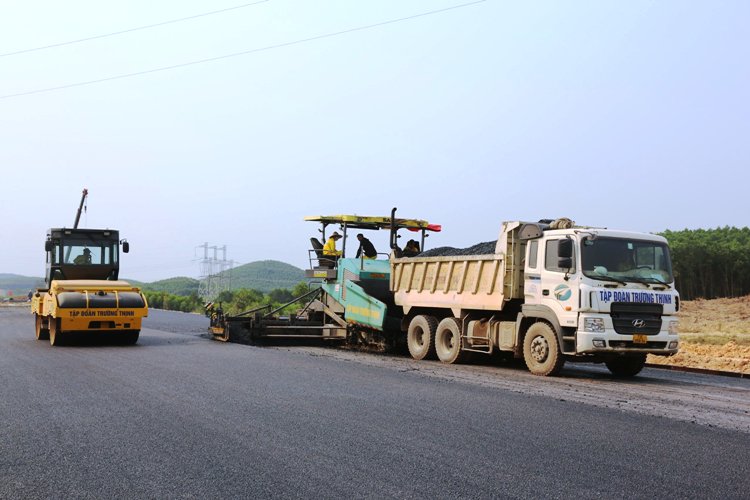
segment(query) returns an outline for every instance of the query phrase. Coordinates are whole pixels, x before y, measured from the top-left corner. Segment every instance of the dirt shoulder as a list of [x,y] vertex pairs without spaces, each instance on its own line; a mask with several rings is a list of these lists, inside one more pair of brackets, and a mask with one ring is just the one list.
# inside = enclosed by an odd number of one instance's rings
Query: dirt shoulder
[[750,296],[727,299],[684,301],[681,305],[679,329],[681,340],[680,351],[677,355],[668,358],[655,356],[648,356],[648,363],[725,371],[750,375]]

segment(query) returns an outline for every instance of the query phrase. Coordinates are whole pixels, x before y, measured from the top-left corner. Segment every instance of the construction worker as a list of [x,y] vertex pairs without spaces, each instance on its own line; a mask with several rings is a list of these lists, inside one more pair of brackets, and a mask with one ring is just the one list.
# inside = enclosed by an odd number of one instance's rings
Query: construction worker
[[360,244],[355,257],[359,258],[362,254],[365,259],[376,259],[377,255],[377,252],[374,246],[369,239],[368,239],[361,233],[357,234],[357,238]]
[[90,249],[86,248],[85,247],[82,254],[77,256],[74,260],[74,264],[78,265],[83,264],[91,264],[92,262]]
[[415,240],[412,239],[408,241],[406,246],[403,251],[403,257],[414,257],[420,253],[420,248],[419,243]]
[[335,264],[337,259],[342,256],[342,252],[336,249],[336,242],[341,238],[340,234],[334,231],[328,239],[325,244],[323,248],[323,254],[324,258],[329,260]]

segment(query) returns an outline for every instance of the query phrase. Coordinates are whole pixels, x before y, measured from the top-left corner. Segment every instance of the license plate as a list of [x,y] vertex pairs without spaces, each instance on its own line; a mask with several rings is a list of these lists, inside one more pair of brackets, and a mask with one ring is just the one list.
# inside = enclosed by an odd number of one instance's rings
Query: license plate
[[638,344],[646,344],[647,342],[647,336],[642,334],[634,334],[633,337],[633,343]]

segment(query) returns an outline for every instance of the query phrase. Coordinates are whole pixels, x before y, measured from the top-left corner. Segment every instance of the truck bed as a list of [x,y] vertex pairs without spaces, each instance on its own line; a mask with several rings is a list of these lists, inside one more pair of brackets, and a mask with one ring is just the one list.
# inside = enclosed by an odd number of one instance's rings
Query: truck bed
[[516,237],[518,223],[505,223],[493,254],[434,256],[391,259],[390,289],[394,294],[395,303],[403,308],[406,315],[413,308],[450,308],[455,317],[461,317],[461,310],[501,310],[510,299],[523,298],[523,272],[522,258],[526,245]]
[[[505,290],[506,284],[505,275],[507,271],[504,255],[487,255],[426,257],[392,259],[391,286],[396,304],[402,306],[407,315],[412,307],[490,310],[501,310],[506,296]],[[460,315],[459,311],[454,311],[455,315]]]

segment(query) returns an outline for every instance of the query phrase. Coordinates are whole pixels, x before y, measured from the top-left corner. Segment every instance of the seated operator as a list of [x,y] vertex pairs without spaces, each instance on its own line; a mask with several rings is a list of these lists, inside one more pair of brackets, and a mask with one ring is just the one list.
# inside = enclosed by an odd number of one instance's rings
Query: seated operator
[[339,233],[334,231],[328,239],[325,244],[323,248],[323,257],[334,265],[338,258],[342,256],[342,252],[336,249],[336,242],[342,237]]
[[91,264],[92,262],[91,253],[90,249],[86,248],[85,247],[82,254],[77,256],[74,260],[74,264],[78,265],[83,264]]

